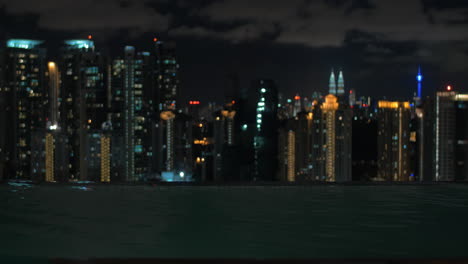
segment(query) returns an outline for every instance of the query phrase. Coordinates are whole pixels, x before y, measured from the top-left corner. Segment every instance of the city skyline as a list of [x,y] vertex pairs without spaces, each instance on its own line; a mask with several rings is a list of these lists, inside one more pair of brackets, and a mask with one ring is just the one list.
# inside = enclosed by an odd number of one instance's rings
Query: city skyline
[[[124,46],[120,55],[112,56],[104,53],[96,46],[91,34],[85,39],[64,40],[57,61],[50,61],[42,41],[29,39],[7,39],[1,52],[0,70],[0,91],[1,155],[0,166],[2,179],[26,179],[50,182],[88,181],[99,182],[138,182],[152,180],[171,182],[298,181],[340,182],[361,181],[451,181],[466,180],[468,149],[465,121],[468,97],[449,84],[435,94],[420,97],[425,86],[423,72],[420,66],[414,77],[413,96],[400,101],[388,100],[386,96],[377,97],[361,96],[347,85],[348,74],[341,68],[332,68],[329,76],[328,93],[314,92],[310,97],[297,94],[291,99],[280,93],[275,79],[253,79],[250,86],[238,86],[238,90],[222,102],[205,104],[198,100],[180,101],[180,59],[176,43],[153,38],[153,47],[149,52],[133,46]],[[370,135],[362,149],[359,142],[362,134]]]

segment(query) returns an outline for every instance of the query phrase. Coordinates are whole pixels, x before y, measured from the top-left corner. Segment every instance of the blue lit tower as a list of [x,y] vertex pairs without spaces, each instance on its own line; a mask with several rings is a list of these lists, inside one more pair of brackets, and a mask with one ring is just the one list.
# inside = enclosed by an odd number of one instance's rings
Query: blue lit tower
[[331,94],[336,95],[337,93],[336,77],[335,76],[334,70],[332,69],[329,81],[329,94]]
[[345,95],[344,82],[343,73],[340,69],[338,80],[338,84],[337,89],[338,87],[337,96],[339,97],[343,97]]
[[421,72],[421,67],[419,67],[418,72],[418,74],[416,78],[418,83],[417,97],[420,98],[422,98],[422,86],[423,76]]

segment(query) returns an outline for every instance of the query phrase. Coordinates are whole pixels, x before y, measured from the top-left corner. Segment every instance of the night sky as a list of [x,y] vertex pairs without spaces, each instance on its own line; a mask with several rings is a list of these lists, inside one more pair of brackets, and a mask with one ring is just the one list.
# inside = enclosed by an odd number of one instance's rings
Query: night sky
[[467,91],[468,79],[468,1],[464,0],[220,0],[155,0],[151,1],[139,0],[128,1],[108,0],[0,0],[0,38],[37,38],[47,41],[50,57],[54,58],[62,40],[69,38],[84,38],[91,33],[99,50],[107,49],[112,54],[120,54],[125,44],[135,45],[143,50],[149,49],[155,36],[163,40],[176,40],[181,65],[182,99],[219,100],[231,93],[230,76],[238,76],[241,86],[250,85],[251,79],[270,78],[276,81],[281,92],[288,96],[298,93],[304,96],[311,95],[313,91],[327,92],[330,68],[343,68],[347,90],[356,89],[358,95],[386,96],[390,99],[410,98],[416,89],[415,77],[418,65],[422,66],[425,79],[424,95],[432,95],[435,90],[449,83],[455,86],[457,90]]

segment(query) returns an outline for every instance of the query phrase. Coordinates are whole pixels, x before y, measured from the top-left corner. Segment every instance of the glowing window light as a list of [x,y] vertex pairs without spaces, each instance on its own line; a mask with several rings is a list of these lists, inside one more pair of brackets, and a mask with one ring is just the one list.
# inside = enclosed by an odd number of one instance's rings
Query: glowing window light
[[21,39],[11,39],[7,41],[7,47],[10,48],[31,49],[32,49],[44,42],[42,41],[37,40]]
[[64,43],[72,48],[81,49],[85,49],[94,48],[94,42],[91,40],[75,39],[77,40],[68,40]]
[[261,88],[261,93],[266,93],[266,89],[265,88]]

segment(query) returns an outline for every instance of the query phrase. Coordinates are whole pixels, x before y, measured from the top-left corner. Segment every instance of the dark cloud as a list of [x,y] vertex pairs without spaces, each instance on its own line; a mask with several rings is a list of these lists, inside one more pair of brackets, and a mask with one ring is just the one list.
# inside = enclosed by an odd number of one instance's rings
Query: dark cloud
[[[0,22],[0,26],[12,36],[19,34],[26,36],[44,32],[48,39],[55,36],[58,43],[60,38],[72,34],[90,32],[110,41],[102,46],[115,45],[121,52],[121,46],[130,43],[141,46],[151,46],[147,42],[155,33],[178,41],[180,55],[183,61],[182,73],[183,83],[190,87],[184,90],[209,93],[224,85],[228,74],[237,73],[245,80],[261,78],[276,78],[284,91],[310,93],[314,90],[325,91],[330,67],[343,67],[346,71],[347,86],[372,95],[378,92],[369,84],[383,78],[389,81],[378,86],[393,93],[410,95],[405,87],[411,87],[417,65],[422,64],[434,77],[436,72],[451,78],[464,78],[460,73],[468,69],[468,1],[462,0],[227,0],[44,0],[0,0]],[[442,77],[427,78],[435,83],[440,82]],[[402,80],[389,76],[393,75],[401,76]]]
[[38,27],[51,30],[116,30],[124,28],[130,28],[141,32],[153,30],[167,30],[169,24],[170,16],[166,15],[162,15],[149,8],[145,5],[145,1],[134,0],[130,1],[104,0],[82,0],[78,1],[72,0],[43,0],[39,1],[17,0],[13,1],[5,0],[0,0],[0,5],[5,6],[8,13],[17,15],[28,14],[35,14],[39,16]]

